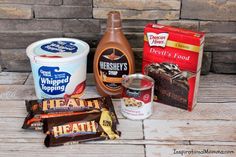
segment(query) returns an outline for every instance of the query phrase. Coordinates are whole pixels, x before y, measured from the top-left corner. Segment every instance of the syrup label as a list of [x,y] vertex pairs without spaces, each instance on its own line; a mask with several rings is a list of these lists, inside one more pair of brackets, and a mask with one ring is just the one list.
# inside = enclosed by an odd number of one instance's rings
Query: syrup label
[[98,73],[101,81],[105,88],[106,88],[109,90],[118,90],[122,87],[121,86],[122,75],[128,75],[130,70],[129,64],[126,55],[119,50],[118,49],[110,48],[104,50],[99,57],[98,64]]

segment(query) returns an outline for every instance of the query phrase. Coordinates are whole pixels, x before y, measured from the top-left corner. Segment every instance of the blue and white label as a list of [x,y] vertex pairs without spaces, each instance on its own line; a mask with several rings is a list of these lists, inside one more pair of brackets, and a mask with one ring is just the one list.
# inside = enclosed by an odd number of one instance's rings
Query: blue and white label
[[61,69],[58,67],[52,67],[43,66],[38,69],[39,80],[39,84],[42,91],[47,94],[52,95],[57,95],[61,94],[65,92],[66,87],[70,80],[71,74],[67,73],[68,72],[58,71]]
[[78,51],[78,47],[76,45],[75,47],[75,42],[69,41],[53,41],[53,42],[46,44],[42,45],[41,48],[42,49],[49,52],[54,53],[76,53]]

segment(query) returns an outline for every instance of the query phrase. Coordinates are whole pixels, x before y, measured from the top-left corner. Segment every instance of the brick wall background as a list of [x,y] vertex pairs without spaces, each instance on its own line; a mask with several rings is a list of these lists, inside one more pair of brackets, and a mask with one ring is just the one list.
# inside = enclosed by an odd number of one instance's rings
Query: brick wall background
[[[0,71],[30,71],[30,66],[29,61],[25,53],[25,48],[31,43],[41,39],[53,37],[69,37],[78,38],[88,42],[91,48],[88,63],[88,67],[92,67],[92,60],[95,49],[106,27],[106,16],[109,11],[113,10],[117,10],[121,12],[123,20],[123,29],[134,50],[138,68],[139,70],[141,66],[143,39],[143,27],[149,22],[165,24],[184,28],[206,32],[206,42],[204,50],[203,66],[202,71],[205,75],[210,71],[218,73],[236,73],[236,0],[0,0]],[[91,72],[92,68],[87,70]]]

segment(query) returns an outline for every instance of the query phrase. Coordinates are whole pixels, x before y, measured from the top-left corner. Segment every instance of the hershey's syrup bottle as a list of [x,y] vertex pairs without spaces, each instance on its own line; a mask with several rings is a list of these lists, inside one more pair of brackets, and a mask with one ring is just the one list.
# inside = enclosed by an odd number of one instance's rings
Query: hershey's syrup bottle
[[112,11],[108,13],[107,28],[105,33],[98,45],[95,55],[94,59],[93,68],[95,79],[97,91],[98,91],[100,95],[105,96],[109,95],[113,97],[117,98],[121,96],[122,89],[121,85],[122,75],[127,75],[131,74],[135,72],[135,65],[134,56],[131,47],[123,33],[121,23],[120,13],[116,11]]

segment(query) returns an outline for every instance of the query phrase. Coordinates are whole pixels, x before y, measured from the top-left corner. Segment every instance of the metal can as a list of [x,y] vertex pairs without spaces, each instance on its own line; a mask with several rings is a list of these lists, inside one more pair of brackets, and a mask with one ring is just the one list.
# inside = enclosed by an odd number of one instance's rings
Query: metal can
[[148,118],[152,113],[153,107],[152,103],[153,103],[154,84],[154,80],[150,77],[142,74],[133,74],[129,75],[124,75],[122,78],[122,85],[123,89],[122,91],[121,108],[121,112],[126,118],[134,120],[140,120]]

